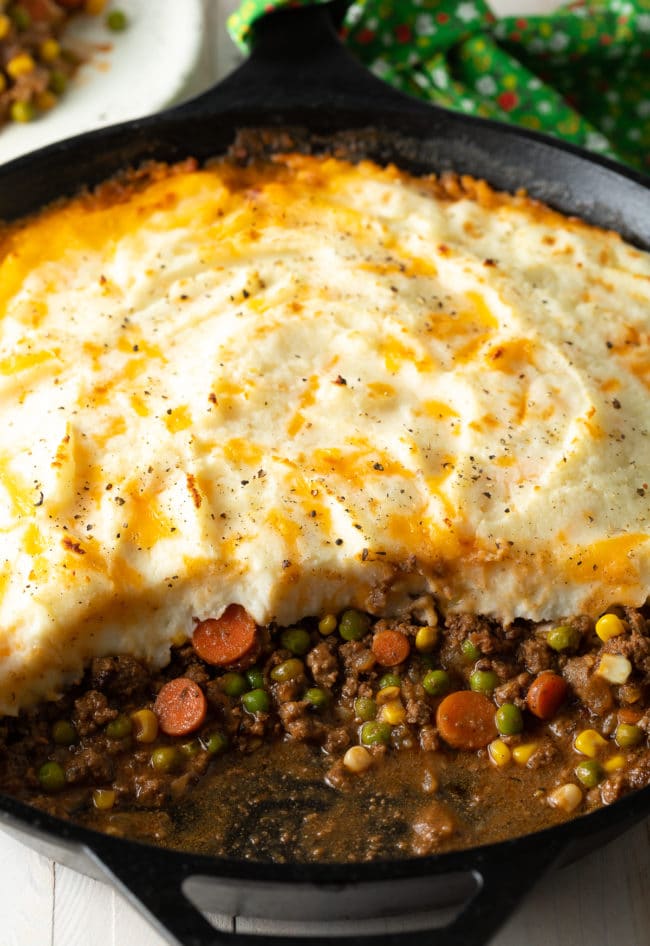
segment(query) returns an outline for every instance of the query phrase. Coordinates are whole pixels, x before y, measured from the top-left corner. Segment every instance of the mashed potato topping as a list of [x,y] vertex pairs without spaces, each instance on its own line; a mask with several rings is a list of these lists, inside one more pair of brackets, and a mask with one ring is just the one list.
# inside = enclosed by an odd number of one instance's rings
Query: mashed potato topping
[[645,601],[650,587],[650,257],[609,234],[562,217],[525,199],[500,197],[472,181],[452,195],[440,185],[366,163],[355,166],[334,159],[292,156],[264,166],[159,169],[150,179],[68,202],[3,231],[0,270],[0,711],[8,712],[60,691],[95,654],[130,653],[163,664],[171,646],[192,634],[193,619],[219,615],[230,602],[242,603],[259,623],[292,621],[348,605],[396,613],[421,592],[432,592],[443,609],[539,620]]

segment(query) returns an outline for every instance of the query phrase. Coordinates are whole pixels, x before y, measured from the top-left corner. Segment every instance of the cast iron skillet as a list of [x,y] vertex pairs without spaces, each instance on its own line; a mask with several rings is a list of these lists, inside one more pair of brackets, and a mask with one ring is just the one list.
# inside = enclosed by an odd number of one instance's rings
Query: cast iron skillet
[[[18,217],[55,198],[99,182],[123,168],[149,158],[173,161],[191,155],[203,160],[228,149],[240,128],[302,127],[317,147],[339,146],[342,132],[371,158],[394,162],[415,173],[450,169],[488,180],[494,186],[512,191],[522,187],[561,211],[616,230],[638,246],[650,249],[650,191],[647,180],[619,166],[534,133],[456,115],[403,96],[372,77],[349,56],[339,42],[333,25],[342,13],[339,5],[273,13],[260,22],[256,33],[255,50],[248,62],[214,89],[178,109],[58,143],[0,168],[0,217]],[[111,878],[171,943],[186,946],[259,946],[261,937],[233,932],[233,926],[218,933],[195,906],[228,916],[261,916],[286,922],[354,919],[346,928],[359,946],[417,946],[478,946],[485,944],[543,872],[593,849],[650,813],[650,787],[590,815],[549,830],[494,845],[418,859],[346,865],[261,864],[179,853],[98,834],[41,813],[11,798],[0,795],[0,819],[4,827],[49,856],[98,877]],[[395,933],[375,933],[361,918],[400,912],[404,915]],[[330,936],[306,937],[304,924],[298,935],[273,937],[278,944],[331,944]]]

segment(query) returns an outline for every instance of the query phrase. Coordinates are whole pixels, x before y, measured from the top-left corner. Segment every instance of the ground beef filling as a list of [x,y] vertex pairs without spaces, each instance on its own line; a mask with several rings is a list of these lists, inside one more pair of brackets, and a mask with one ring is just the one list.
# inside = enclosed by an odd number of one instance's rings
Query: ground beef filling
[[59,700],[0,723],[0,788],[47,811],[116,834],[152,838],[163,844],[214,853],[282,860],[287,850],[304,859],[361,860],[379,856],[407,856],[472,845],[538,829],[611,802],[650,783],[648,685],[650,681],[650,631],[645,610],[614,609],[594,622],[582,615],[558,625],[517,622],[506,627],[485,618],[463,615],[440,619],[430,603],[408,621],[379,619],[354,611],[307,620],[293,628],[257,628],[242,608],[231,606],[222,620],[197,623],[192,641],[174,650],[169,666],[154,675],[136,659],[125,656],[94,658],[82,682]]

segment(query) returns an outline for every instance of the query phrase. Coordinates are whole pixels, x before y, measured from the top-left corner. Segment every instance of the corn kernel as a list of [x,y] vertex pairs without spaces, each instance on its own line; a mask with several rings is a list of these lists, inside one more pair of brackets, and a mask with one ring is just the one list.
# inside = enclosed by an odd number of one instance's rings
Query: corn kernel
[[107,2],[107,0],[86,0],[85,5],[85,12],[91,15],[97,15],[103,12]]
[[415,646],[418,651],[426,653],[432,651],[436,644],[438,639],[438,630],[436,627],[428,626],[422,626],[417,632],[415,640]]
[[573,812],[582,802],[583,796],[579,787],[573,783],[567,783],[557,788],[548,795],[548,801],[551,806],[559,808],[567,813]]
[[54,39],[50,38],[42,42],[39,48],[39,55],[42,60],[49,63],[54,62],[61,54],[61,48],[59,43]]
[[388,723],[394,726],[399,725],[405,721],[406,717],[406,711],[400,700],[393,700],[385,703],[381,708],[379,715],[380,721]]
[[359,774],[368,769],[372,764],[372,757],[369,751],[361,746],[353,746],[347,750],[343,758],[343,765],[350,771]]
[[625,625],[617,615],[610,613],[602,615],[596,623],[595,627],[596,633],[601,640],[605,642],[614,637],[621,635],[625,630]]
[[133,725],[133,735],[136,741],[140,743],[149,743],[154,742],[158,734],[158,720],[152,710],[148,709],[141,709],[131,714],[131,718]]
[[36,116],[36,110],[32,102],[28,101],[16,101],[11,104],[10,113],[11,119],[16,122],[25,123],[32,121]]
[[103,789],[99,788],[94,790],[92,795],[94,807],[100,810],[110,810],[115,805],[116,791],[109,789]]
[[595,730],[591,729],[587,729],[577,735],[574,742],[574,748],[579,752],[591,758],[595,758],[600,749],[607,746],[607,741]]
[[3,14],[0,17],[0,39],[4,39],[8,34],[11,28],[11,20],[7,15]]
[[630,662],[626,657],[616,654],[604,654],[601,658],[598,668],[595,672],[612,684],[624,684],[627,680],[632,672],[632,666]]
[[496,739],[488,745],[488,752],[492,762],[498,767],[504,767],[511,761],[512,753],[509,747],[500,739]]
[[321,619],[318,625],[318,630],[323,636],[327,636],[335,631],[337,627],[337,621],[336,616],[332,614],[328,614]]
[[24,53],[13,57],[6,65],[6,70],[12,79],[17,79],[34,71],[35,67],[34,59],[28,53]]
[[603,764],[603,769],[609,774],[617,771],[625,766],[626,760],[625,756],[621,754],[618,754],[613,756],[605,762]]
[[526,743],[515,746],[512,750],[512,756],[519,765],[525,766],[528,762],[538,747],[538,743]]
[[58,100],[56,96],[51,91],[44,91],[37,96],[36,101],[37,108],[41,111],[47,111],[54,107]]
[[375,701],[380,706],[389,702],[395,701],[400,696],[401,690],[399,686],[387,686],[378,691],[375,697]]

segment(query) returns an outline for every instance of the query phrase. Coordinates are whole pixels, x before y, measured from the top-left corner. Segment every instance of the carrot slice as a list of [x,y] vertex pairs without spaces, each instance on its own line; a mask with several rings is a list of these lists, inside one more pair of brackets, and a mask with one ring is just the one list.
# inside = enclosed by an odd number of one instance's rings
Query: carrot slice
[[193,632],[193,647],[198,656],[208,663],[217,666],[226,666],[242,659],[255,646],[257,631],[256,624],[243,607],[237,604],[230,604],[219,619],[208,619],[199,623]]
[[528,708],[532,714],[543,720],[550,720],[557,712],[560,706],[566,698],[568,691],[567,684],[562,677],[552,672],[542,672],[533,682],[528,691],[526,699]]
[[619,708],[617,715],[619,723],[632,724],[637,724],[644,714],[641,710],[628,706]]
[[386,630],[378,632],[374,635],[371,647],[374,655],[378,663],[384,666],[395,666],[401,663],[408,658],[410,651],[410,646],[407,638],[403,633],[393,630]]
[[493,702],[481,693],[469,690],[455,691],[445,697],[439,705],[436,716],[436,722],[440,736],[449,745],[457,749],[474,750],[485,747],[498,736],[495,719],[496,708]]
[[170,681],[163,686],[159,692],[153,708],[162,732],[172,736],[183,736],[193,732],[200,727],[206,718],[207,708],[207,700],[201,688],[189,678],[180,677]]

